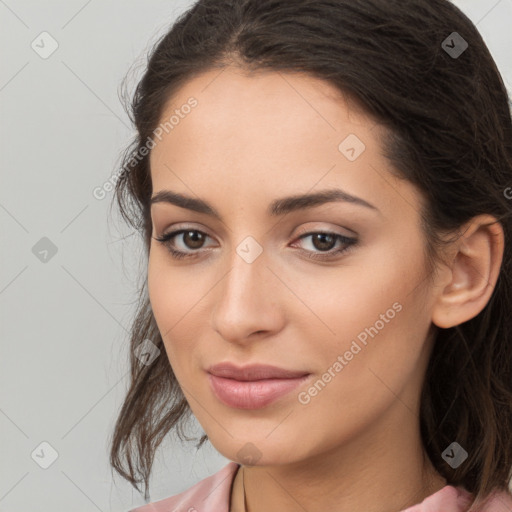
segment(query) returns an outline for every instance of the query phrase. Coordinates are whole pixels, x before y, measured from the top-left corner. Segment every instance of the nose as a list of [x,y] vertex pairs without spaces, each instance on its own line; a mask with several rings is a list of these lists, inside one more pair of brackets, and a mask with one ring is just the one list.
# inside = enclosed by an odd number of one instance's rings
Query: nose
[[264,251],[253,261],[249,263],[235,251],[229,261],[229,269],[214,288],[211,298],[214,304],[212,312],[212,327],[223,339],[235,343],[246,343],[255,337],[270,336],[282,329],[284,322],[284,304],[281,299],[285,288],[281,280],[276,277],[274,270],[270,268],[269,261]]

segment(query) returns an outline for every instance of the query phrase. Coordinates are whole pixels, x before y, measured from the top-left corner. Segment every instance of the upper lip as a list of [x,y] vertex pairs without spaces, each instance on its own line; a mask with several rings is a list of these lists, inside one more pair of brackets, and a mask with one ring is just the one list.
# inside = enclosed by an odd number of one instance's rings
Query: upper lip
[[243,381],[247,381],[269,379],[275,378],[286,379],[301,377],[310,374],[307,372],[289,370],[270,365],[266,365],[256,364],[240,367],[228,362],[212,365],[207,371],[216,376]]

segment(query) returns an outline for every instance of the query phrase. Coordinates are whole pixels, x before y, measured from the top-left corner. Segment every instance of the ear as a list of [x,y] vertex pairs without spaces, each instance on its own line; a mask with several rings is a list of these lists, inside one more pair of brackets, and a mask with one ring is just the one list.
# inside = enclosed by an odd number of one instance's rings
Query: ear
[[432,322],[439,327],[444,328],[452,327],[463,323],[478,315],[484,308],[490,299],[498,278],[503,257],[504,245],[504,233],[501,224],[493,217],[489,215],[481,215],[474,218],[463,227],[461,237],[454,242],[448,267],[438,274],[441,278],[439,282],[439,291],[432,310]]

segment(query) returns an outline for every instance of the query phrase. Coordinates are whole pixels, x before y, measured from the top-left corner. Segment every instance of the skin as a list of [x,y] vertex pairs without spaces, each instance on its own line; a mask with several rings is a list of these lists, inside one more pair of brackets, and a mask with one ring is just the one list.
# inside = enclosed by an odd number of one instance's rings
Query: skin
[[[435,326],[447,328],[477,316],[489,299],[497,279],[503,251],[503,232],[499,224],[485,225],[494,218],[480,215],[465,226],[464,235],[446,251],[446,265],[440,265],[433,286],[426,278],[419,210],[423,197],[411,183],[394,178],[379,141],[384,129],[329,84],[303,74],[260,73],[249,75],[234,66],[201,74],[186,84],[167,104],[161,120],[165,121],[192,96],[199,102],[151,151],[150,159],[153,194],[168,189],[208,201],[223,216],[221,220],[167,203],[152,204],[153,238],[182,227],[207,233],[202,244],[181,234],[174,238],[174,247],[197,256],[175,261],[163,244],[152,238],[148,270],[148,289],[154,314],[171,365],[192,410],[214,447],[226,458],[243,464],[251,442],[260,458],[244,468],[246,499],[250,512],[286,511],[363,510],[370,512],[395,512],[418,503],[447,484],[425,457],[419,430],[419,395],[430,355]],[[306,384],[261,410],[228,408],[213,395],[205,369],[224,360],[240,365],[262,363],[312,373]],[[266,208],[275,198],[338,187],[373,204],[379,211],[346,202],[330,202],[275,218],[267,215]],[[401,308],[307,405],[299,402],[297,393],[310,389],[365,328],[371,328],[397,302]],[[325,231],[356,238],[359,242],[347,252],[324,261],[308,259],[306,255],[331,253],[344,242],[315,243],[313,235],[300,239],[302,233]],[[356,134],[367,148],[352,162],[337,148],[348,134]],[[235,251],[247,236],[253,237],[264,251],[250,264]],[[243,510],[242,471],[238,471],[232,489],[230,512]]]

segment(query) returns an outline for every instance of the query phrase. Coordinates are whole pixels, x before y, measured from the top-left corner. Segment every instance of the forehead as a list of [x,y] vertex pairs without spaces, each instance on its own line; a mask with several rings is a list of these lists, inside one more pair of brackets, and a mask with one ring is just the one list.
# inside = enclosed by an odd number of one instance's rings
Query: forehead
[[[282,190],[292,193],[302,193],[315,187],[339,186],[383,208],[408,192],[396,190],[404,186],[389,173],[389,162],[383,157],[380,138],[384,130],[353,101],[329,83],[301,73],[258,72],[249,75],[235,67],[207,71],[187,82],[166,104],[161,120],[162,125],[173,116],[175,122],[162,133],[150,156],[151,173],[154,192],[167,187],[188,192],[184,184],[197,194],[220,193],[219,184],[226,191],[255,195],[260,192],[266,197]],[[197,102],[193,108],[183,108],[192,98]]]
[[[327,82],[302,73],[288,73],[261,71],[250,73],[231,66],[220,70],[210,70],[190,80],[170,98],[165,106],[160,122],[164,124],[175,112],[183,108],[192,97],[198,104],[173,127],[172,132],[182,132],[188,128],[193,129],[196,135],[208,134],[208,140],[224,138],[228,135],[239,138],[245,135],[247,139],[257,135],[258,142],[271,141],[280,130],[288,129],[287,138],[303,135],[312,136],[316,134],[328,142],[339,137],[341,129],[352,127],[363,136],[366,129],[377,124],[359,106],[356,101]],[[232,132],[233,127],[244,128],[239,132]]]

